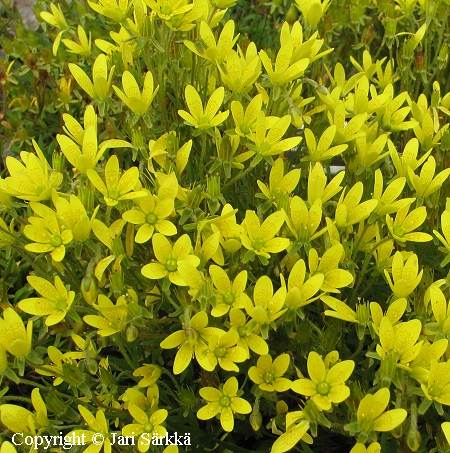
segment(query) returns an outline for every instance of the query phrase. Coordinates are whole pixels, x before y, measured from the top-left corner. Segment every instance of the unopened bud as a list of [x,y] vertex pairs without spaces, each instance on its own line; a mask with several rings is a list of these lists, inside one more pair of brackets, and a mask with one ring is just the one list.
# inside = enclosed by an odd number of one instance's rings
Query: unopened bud
[[126,336],[127,342],[131,343],[137,339],[139,335],[139,329],[133,324],[132,324],[128,326],[126,330]]
[[363,31],[361,39],[361,43],[366,46],[369,46],[372,42],[375,37],[376,33],[376,32],[372,25],[368,25]]
[[86,359],[85,364],[86,369],[91,375],[95,375],[97,373],[98,369],[98,361],[90,357]]
[[406,442],[411,451],[416,452],[419,448],[422,440],[422,436],[417,428],[413,429],[413,428],[408,431],[408,432],[406,436]]
[[197,399],[194,392],[189,388],[185,389],[183,389],[178,392],[178,398],[181,404],[184,406],[190,407],[197,403]]
[[250,423],[254,431],[258,431],[260,429],[262,422],[262,416],[259,410],[256,412],[252,412],[249,418]]
[[81,284],[81,290],[83,297],[88,304],[93,305],[96,301],[98,293],[98,289],[96,280],[94,276],[88,275],[83,278]]

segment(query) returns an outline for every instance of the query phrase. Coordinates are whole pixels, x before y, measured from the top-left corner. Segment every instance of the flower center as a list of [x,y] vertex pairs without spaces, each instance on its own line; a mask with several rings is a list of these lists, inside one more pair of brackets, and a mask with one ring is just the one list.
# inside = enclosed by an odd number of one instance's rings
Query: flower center
[[234,295],[232,293],[228,292],[224,295],[223,299],[225,304],[230,305],[234,302]]
[[113,200],[117,200],[118,199],[120,195],[119,196],[119,191],[116,189],[112,189],[108,190],[108,197]]
[[237,329],[237,331],[240,337],[248,336],[247,335],[247,328],[244,326],[239,326]]
[[214,351],[214,355],[219,358],[223,358],[224,357],[226,353],[226,349],[222,347],[216,347]]
[[242,123],[240,126],[241,130],[244,134],[248,134],[250,131],[250,126],[246,123]]
[[393,233],[397,236],[402,237],[404,233],[404,231],[401,227],[397,226],[395,228],[394,226]]
[[166,268],[169,272],[173,272],[177,270],[177,261],[173,259],[169,259],[166,263]]
[[324,382],[321,382],[317,387],[317,391],[320,395],[324,395],[328,394],[329,390],[329,386],[328,383]]
[[151,433],[153,430],[153,425],[149,423],[146,423],[144,426],[145,433],[146,432]]
[[264,242],[261,238],[257,238],[253,243],[253,247],[255,250],[259,250],[264,246]]
[[432,386],[429,391],[430,396],[434,397],[438,397],[442,392],[442,386],[436,385],[438,386]]
[[263,378],[264,382],[269,384],[273,382],[275,378],[274,374],[271,372],[266,372],[265,374],[264,372]]
[[56,301],[55,306],[56,310],[59,311],[63,311],[67,306],[66,300],[62,299],[60,299]]
[[229,406],[231,402],[229,397],[225,395],[220,398],[219,402],[221,406],[225,407]]
[[161,7],[161,13],[165,15],[170,15],[172,12],[172,10],[171,6],[166,4]]
[[53,236],[50,241],[50,244],[56,248],[57,247],[58,247],[62,244],[62,240],[60,236]]
[[149,214],[147,214],[146,218],[146,222],[149,224],[153,224],[155,223],[157,219],[155,215],[156,214],[151,213]]

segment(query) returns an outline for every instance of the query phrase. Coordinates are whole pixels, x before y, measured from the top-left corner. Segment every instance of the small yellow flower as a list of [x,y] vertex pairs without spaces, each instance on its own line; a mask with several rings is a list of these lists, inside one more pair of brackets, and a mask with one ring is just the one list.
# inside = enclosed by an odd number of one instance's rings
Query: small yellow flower
[[255,132],[256,126],[256,122],[259,112],[262,110],[263,98],[262,94],[257,94],[250,102],[244,112],[244,107],[240,101],[231,101],[231,111],[235,125],[235,131],[238,136],[250,138],[252,132]]
[[201,408],[197,413],[197,417],[201,420],[208,420],[220,414],[220,421],[223,429],[228,432],[233,431],[234,425],[234,413],[243,414],[249,414],[252,410],[251,405],[244,399],[237,396],[238,392],[238,382],[235,377],[231,377],[218,389],[211,387],[205,387],[199,390],[200,396],[207,401],[207,405]]
[[[70,71],[79,85],[91,98],[102,101],[105,101],[108,96],[114,72],[115,66],[112,66],[108,75],[107,59],[104,54],[100,54],[95,61],[92,68],[92,82],[90,79],[83,69],[82,69],[77,65],[70,62],[68,66]],[[85,123],[85,128],[89,127]]]
[[381,345],[377,345],[376,350],[382,361],[388,359],[392,360],[395,365],[409,370],[408,364],[419,354],[423,341],[417,342],[422,329],[422,323],[417,319],[411,320],[407,322],[402,322],[393,327],[388,317],[383,317],[380,324],[379,331],[380,341]]
[[386,269],[384,270],[384,274],[391,289],[397,298],[401,298],[406,297],[413,292],[422,279],[423,269],[418,273],[418,258],[416,254],[412,254],[405,262],[402,253],[397,251],[394,255],[392,262],[392,280]]
[[[90,411],[81,405],[78,405],[78,410],[90,429],[79,429],[71,431],[67,436],[84,436],[85,442],[91,445],[85,449],[92,453],[99,453],[103,446],[104,453],[111,453],[111,442],[109,432],[109,424],[102,409],[97,410],[95,418]],[[101,437],[97,435],[100,433]]]
[[173,370],[174,374],[180,374],[188,367],[195,353],[196,358],[202,355],[206,347],[206,343],[211,336],[220,334],[224,331],[220,329],[212,327],[207,327],[208,323],[208,315],[204,312],[199,312],[190,319],[186,319],[183,324],[183,330],[176,331],[163,340],[159,346],[163,349],[171,349],[179,347],[174,361]]
[[146,387],[151,386],[158,380],[162,373],[162,368],[157,365],[150,364],[146,364],[134,370],[133,376],[141,376],[142,378],[138,383],[138,387]]
[[[368,435],[374,431],[384,432],[391,431],[402,423],[406,419],[407,411],[401,408],[389,410],[384,412],[390,401],[390,392],[388,388],[382,388],[375,393],[366,395],[361,401],[358,407],[357,414],[357,431]],[[346,426],[343,428],[348,429],[353,428],[352,424]]]
[[147,196],[147,192],[142,190],[134,191],[139,179],[139,169],[136,167],[132,167],[120,175],[120,171],[119,162],[117,156],[113,155],[109,159],[105,167],[105,183],[100,177],[96,171],[92,169],[87,169],[87,176],[95,187],[103,194],[105,202],[108,206],[115,206],[122,200],[128,200]]
[[185,120],[187,124],[201,130],[206,130],[217,126],[224,122],[229,117],[229,109],[224,112],[217,113],[223,102],[225,92],[223,87],[220,87],[215,90],[208,101],[206,107],[204,108],[199,94],[195,88],[191,85],[187,85],[185,91],[186,102],[190,113],[183,110],[178,110],[178,114]]
[[326,161],[343,153],[349,146],[345,144],[342,144],[331,147],[331,146],[335,139],[337,129],[335,125],[332,125],[323,132],[317,144],[314,133],[307,127],[304,131],[309,157],[303,160],[310,160],[314,162]]
[[166,237],[159,233],[155,233],[152,238],[153,251],[158,262],[145,265],[141,271],[144,276],[150,279],[160,279],[167,276],[172,283],[179,286],[187,286],[178,269],[178,261],[188,261],[192,266],[197,267],[200,263],[200,259],[196,256],[190,254],[192,250],[191,240],[187,234],[182,235],[173,246]]
[[20,315],[12,308],[10,307],[3,310],[3,318],[0,318],[0,343],[6,351],[18,358],[24,358],[28,356],[32,346],[32,328],[33,324],[31,320],[28,321],[26,330]]
[[188,4],[188,0],[144,0],[145,2],[160,19],[167,21],[179,15],[185,14],[193,9],[194,3]]
[[269,162],[272,160],[270,156],[282,153],[296,147],[301,141],[303,137],[292,137],[281,140],[291,123],[291,119],[290,115],[286,115],[281,118],[273,118],[266,117],[264,112],[260,111],[258,114],[255,127],[255,132],[251,132],[249,139],[254,143],[248,145],[249,149],[257,153],[258,155],[251,165],[256,165],[263,157],[267,157]]
[[30,224],[25,226],[23,232],[25,236],[36,242],[24,246],[26,250],[36,253],[42,253],[49,252],[54,261],[59,262],[64,259],[66,250],[65,246],[72,241],[73,237],[72,232],[68,229],[61,229],[55,212],[46,206],[36,202],[30,202],[31,207],[39,217],[28,217]]
[[91,35],[89,32],[89,40],[82,26],[78,25],[77,31],[78,37],[80,44],[77,43],[72,40],[66,39],[62,39],[62,41],[69,50],[69,52],[84,56],[89,57],[91,53]]
[[137,115],[142,116],[147,113],[154,98],[159,90],[159,86],[154,89],[154,82],[152,73],[150,71],[146,73],[142,93],[141,93],[135,78],[129,71],[124,71],[122,78],[122,83],[125,93],[123,93],[118,87],[114,86],[112,87],[118,96],[127,106],[131,110]]
[[377,442],[372,442],[366,449],[366,446],[362,443],[357,443],[350,451],[350,453],[381,453],[381,445]]
[[301,11],[306,23],[308,27],[312,28],[316,28],[318,24],[326,12],[330,4],[330,0],[325,0],[322,2],[319,0],[295,0],[295,3],[298,9]]
[[209,272],[213,284],[217,290],[215,293],[216,302],[214,307],[211,311],[211,316],[218,317],[225,315],[232,307],[237,308],[245,308],[251,305],[251,301],[248,296],[244,293],[247,282],[247,271],[243,270],[237,275],[232,284],[227,274],[221,267],[214,265],[210,265]]
[[247,309],[247,312],[252,319],[252,324],[261,326],[262,335],[263,339],[267,339],[269,326],[270,325],[274,326],[274,321],[285,313],[287,309],[281,309],[284,305],[286,297],[286,288],[284,284],[274,293],[272,282],[268,276],[261,276],[256,283],[253,294],[254,305],[251,309]]
[[[139,452],[145,452],[150,448],[150,444],[146,438],[149,434],[147,433],[153,433],[150,435],[164,436],[167,431],[161,424],[166,420],[168,413],[166,409],[159,409],[150,414],[144,412],[141,408],[129,402],[128,407],[128,412],[133,416],[133,423],[126,425],[122,428],[122,436],[139,437],[137,444]],[[142,435],[147,432],[146,436]]]
[[397,212],[406,205],[410,205],[414,200],[409,198],[405,198],[395,201],[401,194],[406,182],[406,177],[400,177],[392,180],[383,192],[383,176],[381,170],[377,169],[375,172],[375,178],[374,189],[372,198],[379,201],[373,212],[379,216],[383,216]]
[[261,74],[261,62],[257,52],[256,45],[251,42],[246,51],[245,58],[240,48],[237,52],[231,49],[228,52],[224,69],[218,64],[218,68],[221,74],[221,79],[225,86],[235,94],[248,93]]
[[298,185],[300,178],[300,169],[293,169],[285,175],[284,172],[284,159],[278,158],[271,170],[269,176],[269,187],[258,179],[257,183],[264,196],[268,199],[277,202],[282,195],[290,194]]
[[409,168],[413,171],[421,165],[427,159],[430,154],[432,150],[431,149],[427,152],[417,161],[417,156],[419,148],[419,142],[416,138],[412,138],[414,139],[409,140],[404,149],[400,158],[396,149],[394,145],[391,140],[388,140],[388,145],[393,163],[395,167],[398,176],[403,177],[408,177]]
[[200,52],[192,41],[185,40],[184,43],[188,49],[197,55],[208,60],[212,63],[217,65],[223,62],[226,58],[229,52],[234,46],[239,36],[234,37],[235,25],[234,20],[229,20],[224,26],[217,42],[215,37],[210,27],[206,22],[202,21],[199,27],[200,37],[205,45],[206,49],[204,52]]
[[408,166],[408,175],[418,197],[426,198],[427,197],[436,191],[441,188],[442,184],[447,180],[450,174],[450,168],[445,169],[435,176],[436,162],[434,157],[430,156],[421,168],[420,177],[415,175],[413,170]]
[[18,160],[10,156],[6,157],[6,163],[10,176],[5,179],[0,178],[0,190],[5,193],[27,201],[38,201],[50,199],[54,189],[58,188],[62,182],[62,174],[58,172],[49,172],[49,165],[44,155],[35,141],[33,139],[33,145],[37,155],[23,151],[19,154],[24,165]]
[[93,307],[100,312],[103,316],[95,315],[87,315],[82,318],[89,325],[99,329],[97,332],[99,336],[109,336],[122,331],[126,329],[126,318],[128,314],[125,298],[119,297],[115,306],[109,298],[101,294],[98,297],[98,304],[93,304]]
[[443,235],[443,237],[438,231],[434,230],[433,231],[433,232],[439,240],[444,246],[448,253],[450,253],[450,211],[446,210],[442,213],[441,218],[441,227]]
[[96,207],[90,219],[87,214],[84,205],[77,196],[71,194],[68,200],[59,196],[55,204],[58,218],[61,222],[68,230],[72,231],[73,239],[80,242],[84,242],[89,238],[93,222],[100,206]]
[[223,369],[227,371],[239,372],[239,369],[236,363],[241,363],[247,360],[247,353],[245,349],[237,345],[239,338],[239,334],[234,330],[230,330],[230,331],[212,335],[208,341],[208,346],[204,348],[202,352],[197,356],[197,360],[202,367],[208,371],[212,371],[216,368],[217,364]]
[[281,377],[286,373],[290,363],[290,356],[287,354],[282,354],[272,361],[272,357],[268,354],[260,357],[257,362],[257,366],[253,366],[249,369],[248,374],[251,380],[258,385],[261,390],[269,392],[283,392],[289,390],[292,383],[289,379]]
[[160,200],[154,195],[149,193],[144,197],[136,199],[133,202],[138,206],[134,209],[122,213],[122,218],[128,222],[140,226],[136,234],[135,242],[140,243],[145,243],[151,238],[155,230],[160,233],[166,236],[171,236],[177,234],[177,227],[171,222],[165,219],[174,212],[174,201],[171,197]]
[[246,350],[248,359],[250,357],[249,349],[259,355],[263,355],[268,354],[269,349],[266,341],[259,336],[260,330],[260,326],[253,328],[247,320],[247,318],[243,311],[237,308],[231,308],[229,313],[230,325],[231,325],[230,330],[235,330],[239,333],[239,338],[236,344]]
[[17,453],[17,451],[13,444],[7,441],[4,441],[2,444],[1,448],[0,446],[0,453]]
[[340,172],[327,184],[327,177],[323,168],[319,161],[314,166],[310,165],[310,170],[308,178],[308,202],[311,207],[317,199],[320,199],[322,203],[324,203],[333,197],[343,189],[340,185],[345,175],[345,172]]
[[245,231],[241,236],[242,245],[250,251],[259,256],[265,259],[266,263],[270,257],[270,253],[278,253],[286,249],[289,245],[290,241],[286,238],[274,237],[281,228],[285,220],[286,216],[284,210],[278,211],[268,216],[262,224],[254,211],[247,210],[243,224]]
[[27,281],[42,297],[25,299],[19,302],[18,307],[25,312],[33,315],[42,316],[47,316],[45,323],[48,327],[56,324],[63,320],[71,307],[75,297],[75,291],[68,292],[60,278],[56,276],[54,281],[54,285],[45,279],[37,276],[28,276]]
[[293,382],[291,389],[297,393],[310,397],[316,406],[321,410],[327,411],[331,409],[332,404],[338,404],[347,399],[350,395],[350,389],[344,383],[350,376],[354,369],[355,363],[351,360],[342,361],[327,369],[323,360],[315,351],[311,351],[308,356],[307,364],[308,372],[310,379],[300,379]]
[[99,0],[100,4],[95,3],[89,0],[88,0],[89,6],[96,12],[117,22],[121,22],[125,20],[129,14],[131,9],[133,5],[133,1],[127,0]]
[[51,3],[50,8],[52,12],[43,11],[39,14],[43,20],[51,25],[56,28],[61,29],[54,41],[52,48],[53,55],[56,55],[60,44],[63,33],[68,29],[68,26],[62,11],[61,6]]

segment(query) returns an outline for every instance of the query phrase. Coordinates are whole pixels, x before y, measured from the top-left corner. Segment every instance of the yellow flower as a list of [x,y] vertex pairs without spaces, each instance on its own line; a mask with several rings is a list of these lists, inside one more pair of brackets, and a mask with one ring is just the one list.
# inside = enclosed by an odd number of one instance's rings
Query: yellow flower
[[383,176],[381,170],[377,169],[375,172],[375,178],[374,189],[372,197],[374,200],[378,200],[378,204],[374,210],[373,213],[379,216],[383,216],[397,212],[398,210],[406,205],[410,205],[414,200],[410,198],[405,198],[395,201],[402,193],[406,182],[406,177],[401,177],[397,178],[390,182],[383,193]]
[[77,196],[71,194],[68,200],[59,196],[55,203],[58,218],[61,222],[68,230],[72,231],[73,239],[80,242],[84,242],[89,238],[93,222],[100,206],[96,207],[90,219],[87,214],[84,205]]
[[292,59],[294,51],[294,44],[292,36],[289,34],[284,34],[281,43],[281,47],[276,57],[274,67],[271,59],[264,50],[259,51],[260,58],[265,68],[270,81],[273,85],[278,86],[284,85],[303,75],[310,62],[309,58],[304,58],[292,63]]
[[227,273],[220,267],[212,264],[209,268],[209,272],[212,282],[216,288],[215,295],[216,301],[215,305],[211,311],[211,316],[218,317],[225,315],[232,307],[237,308],[245,308],[251,305],[251,301],[248,296],[244,293],[247,282],[247,271],[243,270],[237,275],[232,284]]
[[267,339],[269,325],[274,327],[274,321],[285,313],[286,309],[281,310],[284,305],[286,297],[286,288],[284,284],[274,293],[272,282],[268,276],[261,276],[256,283],[253,294],[254,307],[246,310],[252,319],[252,325],[260,325],[263,339]]
[[178,110],[178,114],[185,120],[187,124],[201,130],[206,130],[217,126],[225,121],[229,115],[229,110],[217,114],[218,111],[223,102],[225,92],[223,87],[220,87],[215,90],[208,101],[206,107],[204,108],[199,94],[195,88],[191,85],[187,85],[185,91],[186,102],[190,113],[183,110]]
[[431,149],[427,152],[418,160],[416,159],[417,157],[419,146],[419,142],[416,138],[412,138],[414,139],[409,140],[404,149],[401,158],[400,158],[396,149],[394,145],[391,140],[388,140],[388,145],[391,155],[392,161],[395,167],[398,176],[408,177],[409,168],[413,171],[421,165],[427,159],[431,152]]
[[147,196],[133,200],[137,207],[122,214],[122,218],[128,222],[140,226],[136,234],[135,242],[140,243],[145,243],[151,238],[155,230],[160,233],[166,236],[171,236],[177,234],[177,227],[171,222],[165,219],[174,212],[174,201],[171,197],[160,200],[155,195],[148,193]]
[[306,23],[308,27],[312,28],[316,28],[318,24],[326,12],[330,4],[330,0],[324,0],[323,3],[319,0],[295,0],[295,3],[298,9],[301,11]]
[[103,316],[93,315],[87,315],[82,318],[89,325],[99,329],[97,332],[99,336],[109,336],[122,331],[126,329],[126,318],[128,314],[126,302],[125,298],[121,297],[118,298],[116,305],[107,297],[101,294],[98,297],[98,304],[93,304],[93,307],[100,312]]
[[120,175],[119,161],[116,155],[112,155],[108,160],[105,167],[105,183],[100,177],[96,171],[92,169],[87,169],[87,176],[95,187],[103,194],[105,202],[108,206],[115,206],[122,200],[128,200],[147,196],[147,192],[142,190],[134,191],[139,179],[139,169],[136,167],[132,167]]
[[342,244],[338,243],[326,250],[323,256],[319,259],[316,249],[310,249],[308,256],[309,267],[311,276],[320,274],[324,274],[324,280],[320,290],[328,292],[340,292],[337,288],[348,286],[353,282],[353,275],[348,271],[338,268],[339,263],[343,255],[344,251]]
[[322,203],[324,203],[333,197],[342,190],[341,183],[345,175],[344,171],[340,172],[332,179],[327,186],[327,177],[323,168],[319,161],[314,166],[310,165],[310,170],[308,178],[308,202],[311,207],[317,199],[320,199]]
[[[241,236],[242,245],[250,251],[262,258],[265,265],[270,257],[270,253],[278,253],[284,250],[288,247],[290,241],[286,238],[274,237],[283,225],[286,216],[284,210],[278,211],[268,216],[262,224],[254,211],[247,210],[243,224],[245,231]],[[248,261],[249,255],[247,260],[244,256],[244,262]]]
[[65,255],[65,246],[72,241],[73,237],[72,232],[67,229],[61,229],[55,212],[46,206],[36,202],[30,202],[31,207],[39,217],[29,217],[28,220],[31,225],[26,225],[23,230],[24,236],[36,242],[24,246],[26,250],[36,253],[42,253],[49,252],[54,261],[59,262],[63,260]]
[[391,431],[402,423],[406,419],[407,411],[401,408],[389,410],[384,412],[388,405],[390,400],[390,393],[388,388],[382,388],[374,394],[369,394],[364,397],[359,404],[357,412],[357,422],[348,424],[343,427],[350,432],[361,432],[364,441],[374,431],[384,432]]
[[223,369],[227,371],[239,372],[239,369],[236,363],[241,363],[247,360],[247,350],[237,345],[239,339],[239,335],[236,330],[230,330],[230,331],[212,335],[208,341],[208,345],[201,349],[200,353],[196,355],[197,360],[202,367],[208,371],[212,371],[216,368],[217,364]]
[[258,114],[255,127],[255,132],[251,132],[249,138],[253,144],[249,144],[248,148],[258,154],[252,163],[253,167],[264,158],[272,163],[272,159],[270,156],[282,153],[296,147],[301,141],[303,137],[292,137],[281,140],[285,134],[291,123],[291,119],[290,115],[286,115],[281,118],[270,119],[266,117],[264,112],[260,111]]
[[450,174],[450,168],[445,169],[435,176],[436,162],[433,156],[430,156],[423,166],[420,173],[420,177],[414,174],[414,171],[408,166],[408,175],[418,197],[426,198],[427,197],[436,191],[441,188],[442,184],[447,180]]
[[28,276],[27,281],[42,297],[25,299],[19,302],[18,307],[25,312],[33,315],[42,316],[48,315],[45,321],[46,326],[55,325],[64,319],[72,304],[75,297],[75,291],[68,292],[60,278],[57,275],[54,280],[54,285],[45,279],[37,276]]
[[258,180],[257,183],[264,196],[268,199],[277,202],[282,195],[289,194],[297,187],[300,179],[300,169],[293,169],[285,175],[284,172],[284,159],[278,158],[271,170],[269,176],[269,187],[265,184]]
[[211,387],[205,387],[199,390],[200,396],[207,401],[207,405],[201,408],[197,413],[197,417],[201,420],[208,420],[220,414],[220,421],[223,429],[228,432],[233,431],[234,425],[234,413],[243,414],[249,414],[252,410],[251,405],[244,399],[237,396],[238,392],[238,382],[235,377],[231,377],[218,389]]
[[[137,445],[139,452],[145,452],[150,448],[150,444],[146,438],[148,435],[164,436],[167,431],[161,424],[166,420],[168,413],[166,409],[158,409],[150,415],[137,406],[129,402],[128,407],[128,412],[133,416],[133,423],[126,425],[122,428],[122,435],[125,436],[135,437],[139,436]],[[142,435],[146,432],[145,436]]]
[[118,96],[127,106],[131,110],[137,115],[142,116],[147,113],[154,98],[159,90],[159,86],[154,89],[154,82],[152,73],[150,71],[146,73],[142,93],[141,93],[135,78],[129,71],[124,71],[122,78],[122,83],[125,93],[123,93],[118,87],[114,86],[112,87]]
[[381,445],[377,442],[372,442],[366,449],[366,446],[362,443],[357,443],[350,451],[350,453],[381,453]]
[[239,338],[236,344],[246,350],[247,354],[247,358],[250,358],[249,349],[259,355],[263,355],[268,354],[269,349],[267,343],[259,336],[260,330],[259,325],[254,328],[248,323],[245,314],[239,308],[231,308],[229,313],[230,325],[230,330],[235,330],[239,333]]
[[0,178],[0,190],[5,193],[27,201],[38,201],[50,199],[54,189],[58,188],[62,182],[62,174],[58,172],[53,172],[49,173],[49,165],[44,155],[35,141],[33,139],[33,145],[37,155],[23,151],[20,154],[21,159],[25,165],[15,158],[11,156],[6,157],[6,163],[10,176],[5,179]]
[[[104,453],[111,453],[111,442],[109,434],[109,424],[102,409],[97,410],[95,418],[91,412],[81,405],[78,405],[78,410],[90,429],[79,429],[71,431],[67,436],[84,436],[85,442],[91,445],[85,449],[92,453],[98,453],[103,447]],[[99,432],[101,436],[98,435]]]
[[413,292],[422,279],[423,269],[418,273],[418,258],[416,254],[411,254],[404,264],[404,259],[402,253],[397,251],[394,255],[392,262],[392,280],[385,268],[384,274],[392,291],[397,298],[401,298],[406,297]]
[[254,84],[258,79],[261,73],[261,62],[257,52],[256,45],[251,42],[247,48],[245,58],[239,47],[237,52],[231,49],[228,52],[224,66],[218,65],[218,68],[221,75],[221,80],[226,87],[235,94],[248,93],[252,88]]
[[186,13],[193,9],[195,3],[188,4],[188,0],[144,0],[145,2],[160,19],[167,21],[175,17]]
[[342,193],[338,202],[335,215],[336,225],[339,228],[344,228],[360,222],[368,217],[378,204],[378,200],[371,199],[360,203],[364,190],[364,184],[359,180],[348,192],[345,196],[345,188]]
[[203,52],[199,52],[195,44],[191,41],[185,40],[184,43],[188,49],[197,55],[208,60],[212,63],[217,65],[223,62],[227,57],[229,50],[231,50],[236,42],[239,36],[234,37],[235,25],[234,20],[228,20],[223,29],[217,41],[210,27],[206,22],[202,21],[199,27],[200,37],[206,48]]
[[432,236],[426,233],[418,232],[412,232],[417,228],[425,221],[427,214],[426,207],[422,206],[413,210],[408,214],[410,203],[409,203],[399,209],[394,220],[388,215],[386,215],[386,223],[391,237],[397,241],[401,245],[405,245],[406,241],[419,242],[427,242],[432,240]]
[[54,41],[52,48],[53,55],[56,55],[60,44],[63,33],[69,28],[62,12],[61,6],[51,3],[50,5],[51,13],[44,11],[41,12],[40,15],[43,20],[53,26],[53,27],[61,29]]
[[[433,231],[433,232],[439,240],[444,246],[448,253],[450,253],[450,211],[446,210],[442,213],[441,218],[441,227],[443,235],[443,237],[438,231],[434,230]],[[443,266],[444,264],[440,265]]]
[[63,364],[68,364],[77,363],[70,356],[69,358],[70,353],[63,354],[57,348],[53,346],[49,346],[47,349],[47,354],[49,358],[53,365],[46,365],[36,366],[36,372],[44,376],[56,376],[53,382],[53,386],[57,386],[64,382],[64,373]]
[[331,410],[332,404],[338,404],[347,399],[350,395],[350,389],[344,383],[349,378],[353,371],[355,363],[351,360],[342,361],[327,369],[323,360],[315,351],[311,351],[308,356],[307,364],[308,372],[310,379],[300,379],[293,382],[291,388],[295,392],[312,398],[315,405],[321,410],[326,411]]
[[178,239],[173,246],[171,244],[166,237],[159,233],[155,233],[152,238],[153,251],[158,262],[145,265],[141,271],[144,276],[150,279],[160,279],[167,276],[172,283],[179,286],[187,286],[178,269],[178,261],[188,261],[192,266],[197,267],[200,263],[200,259],[196,256],[190,254],[192,250],[192,245],[189,237],[186,233]]
[[24,358],[28,356],[32,346],[32,328],[33,324],[31,320],[28,321],[26,330],[21,318],[13,308],[9,307],[3,311],[3,318],[0,318],[0,343],[6,351],[18,358]]
[[376,334],[379,335],[379,329],[383,316],[386,316],[389,320],[392,326],[396,325],[403,315],[407,307],[407,298],[401,298],[392,302],[389,306],[387,310],[384,315],[382,310],[381,306],[376,302],[370,302],[370,310],[373,323],[372,325]]
[[[100,54],[95,61],[92,68],[92,82],[90,79],[83,69],[82,69],[77,65],[73,63],[69,63],[68,66],[70,71],[79,85],[91,98],[102,101],[106,101],[110,89],[115,66],[112,66],[108,75],[107,63],[107,59],[104,54]],[[88,127],[85,121],[85,130]]]
[[194,355],[198,358],[204,351],[208,340],[212,335],[224,332],[217,328],[211,327],[207,327],[208,323],[208,315],[204,312],[199,312],[190,319],[185,319],[183,325],[183,329],[175,332],[171,334],[162,341],[160,345],[161,349],[171,349],[179,347],[174,361],[173,370],[174,374],[180,374],[188,367]]
[[422,389],[427,399],[449,406],[450,404],[450,361],[444,362],[437,362],[437,360],[432,360],[430,366],[429,375],[427,381],[421,384]]
[[393,327],[388,317],[383,317],[380,324],[379,331],[379,336],[381,345],[376,345],[376,351],[383,361],[387,360],[392,361],[394,365],[407,370],[411,370],[408,366],[410,362],[416,358],[420,351],[423,341],[416,343],[422,330],[422,325],[420,320],[416,319],[405,322],[401,322]]
[[[3,424],[14,433],[33,434],[34,436],[39,429],[47,427],[49,423],[47,416],[47,408],[40,394],[40,390],[36,388],[31,391],[31,401],[36,413],[34,413],[22,407],[10,404],[5,404],[1,405],[0,413],[1,413],[0,419]],[[3,446],[0,452],[3,453]]]
[[89,32],[89,40],[82,26],[78,25],[77,31],[78,37],[80,44],[77,43],[72,40],[66,39],[62,39],[62,41],[69,50],[69,52],[73,53],[87,57],[91,55],[91,37]]
[[300,259],[295,263],[290,272],[288,279],[288,291],[286,297],[286,307],[291,310],[296,310],[314,301],[320,297],[313,297],[319,290],[323,284],[325,275],[321,273],[312,276],[305,281],[306,273],[306,266],[304,260]]
[[345,144],[341,144],[331,147],[332,143],[334,142],[337,129],[335,125],[332,125],[325,130],[321,136],[317,144],[314,133],[307,127],[304,132],[307,146],[309,154],[309,158],[304,158],[304,160],[310,160],[314,162],[324,161],[341,154],[349,147]]
[[133,1],[127,0],[99,0],[100,4],[95,3],[89,0],[88,0],[89,6],[96,12],[117,22],[121,22],[125,20],[129,14],[131,9],[133,5]]
[[250,138],[251,133],[255,131],[256,125],[256,121],[259,113],[262,109],[263,98],[261,94],[258,94],[251,100],[246,109],[244,114],[244,107],[240,101],[231,101],[231,111],[235,125],[235,131],[237,135]]
[[145,387],[152,386],[158,380],[162,373],[162,369],[158,365],[150,364],[146,364],[134,370],[133,376],[142,376],[142,379],[138,383],[138,387]]
[[7,441],[4,441],[2,444],[1,448],[0,446],[0,453],[17,453],[17,451],[13,444]]
[[272,357],[269,354],[260,356],[257,362],[257,366],[253,366],[248,370],[248,375],[253,382],[258,385],[261,390],[269,392],[283,392],[289,390],[292,383],[289,379],[281,377],[286,373],[290,363],[290,356],[287,354],[282,354],[272,361]]

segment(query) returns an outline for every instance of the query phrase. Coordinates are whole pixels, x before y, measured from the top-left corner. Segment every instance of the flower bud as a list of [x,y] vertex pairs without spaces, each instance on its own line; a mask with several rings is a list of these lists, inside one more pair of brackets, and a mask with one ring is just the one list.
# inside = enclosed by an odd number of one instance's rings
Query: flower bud
[[96,360],[91,357],[90,357],[85,360],[85,365],[86,369],[91,375],[95,375],[97,373],[98,369],[98,364],[97,360]]
[[297,341],[300,343],[309,343],[312,332],[312,328],[311,324],[309,320],[305,318],[300,323],[297,329]]
[[69,384],[71,386],[77,386],[82,382],[83,376],[80,370],[75,366],[68,363],[64,363],[62,364],[63,374],[63,380]]
[[339,338],[339,333],[338,329],[334,326],[330,325],[325,331],[322,336],[322,346],[326,349],[334,349]]
[[86,275],[82,280],[81,285],[81,291],[83,296],[85,300],[88,304],[93,305],[96,301],[98,293],[97,281],[94,276],[90,275]]
[[293,106],[289,108],[289,113],[291,117],[291,121],[294,126],[299,129],[303,126],[303,120],[300,109],[294,106]]
[[293,25],[298,18],[298,13],[294,3],[291,3],[291,4],[285,15],[285,20],[288,24]]
[[406,436],[406,442],[411,451],[416,452],[419,448],[422,440],[422,436],[417,428],[411,428],[408,432]]
[[260,429],[262,422],[262,416],[259,410],[256,412],[252,412],[249,418],[250,423],[254,431],[258,431]]
[[126,330],[126,336],[127,342],[131,343],[137,339],[139,335],[139,329],[133,324],[132,324],[128,326]]
[[53,392],[49,392],[45,400],[46,405],[50,411],[57,415],[62,413],[66,409],[66,405],[62,399]]

